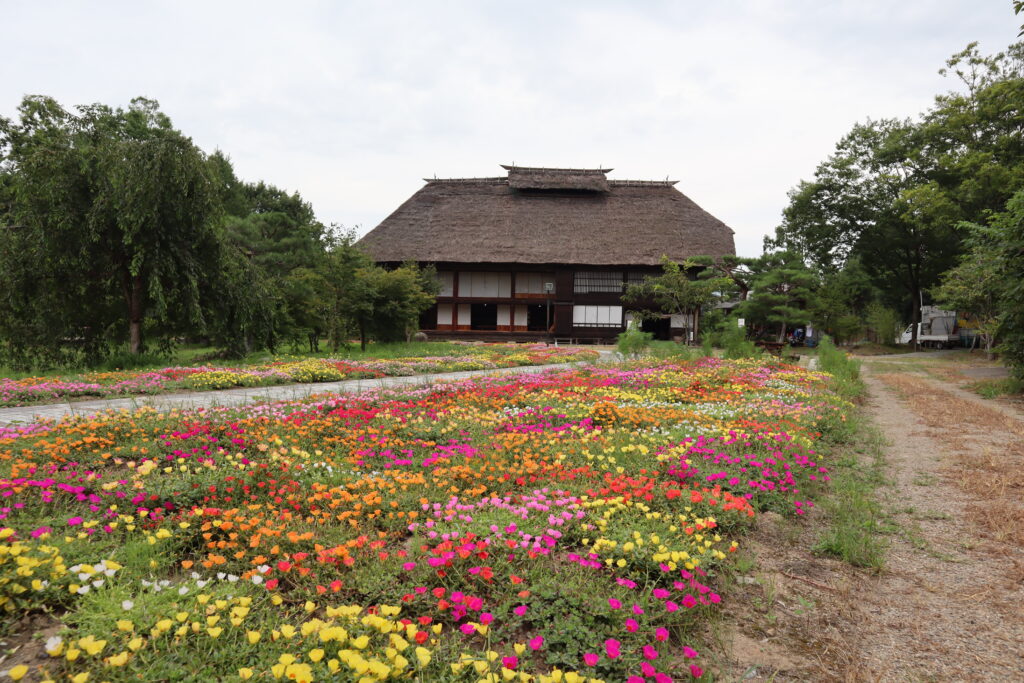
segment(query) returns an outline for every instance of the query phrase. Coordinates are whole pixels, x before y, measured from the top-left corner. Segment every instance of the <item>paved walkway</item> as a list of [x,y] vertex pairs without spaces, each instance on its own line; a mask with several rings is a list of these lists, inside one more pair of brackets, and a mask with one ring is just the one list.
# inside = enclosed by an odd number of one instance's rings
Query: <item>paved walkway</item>
[[[90,415],[109,410],[135,409],[145,406],[161,411],[168,411],[172,409],[235,405],[250,403],[302,399],[312,394],[331,393],[357,393],[388,387],[425,385],[455,381],[478,376],[530,373],[539,373],[555,369],[566,369],[582,363],[538,365],[507,368],[352,380],[332,382],[282,385],[263,387],[194,392],[67,402],[0,409],[0,426],[35,422],[42,418],[58,419],[71,415]],[[614,354],[601,350],[601,360],[610,360]]]

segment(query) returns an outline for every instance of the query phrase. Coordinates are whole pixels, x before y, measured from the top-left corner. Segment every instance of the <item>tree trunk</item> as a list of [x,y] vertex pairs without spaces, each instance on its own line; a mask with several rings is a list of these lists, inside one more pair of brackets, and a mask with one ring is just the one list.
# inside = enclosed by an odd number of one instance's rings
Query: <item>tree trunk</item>
[[780,328],[779,336],[777,341],[781,343],[785,341],[786,333],[786,328],[787,326],[785,322],[783,322]]
[[921,318],[920,301],[920,293],[919,289],[915,287],[912,292],[914,299],[912,303],[911,342],[914,351],[919,351],[918,336]]
[[365,352],[367,343],[367,337],[365,323],[361,320],[359,324],[360,334],[360,340],[361,350]]
[[133,356],[141,353],[143,340],[142,335],[143,307],[143,283],[141,275],[136,275],[131,277],[129,288],[128,301],[129,336],[129,351]]

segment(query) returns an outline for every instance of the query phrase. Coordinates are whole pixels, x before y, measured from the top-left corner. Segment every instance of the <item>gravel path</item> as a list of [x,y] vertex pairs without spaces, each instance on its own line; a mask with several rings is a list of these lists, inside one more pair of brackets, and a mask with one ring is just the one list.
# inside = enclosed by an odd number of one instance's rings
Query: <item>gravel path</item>
[[[236,405],[258,402],[302,399],[312,394],[331,393],[358,393],[375,389],[403,386],[413,386],[447,382],[488,375],[530,374],[569,368],[580,363],[564,364],[544,365],[469,371],[320,383],[277,385],[277,386],[168,394],[112,399],[105,399],[36,405],[0,409],[0,426],[36,422],[41,418],[58,419],[71,415],[90,415],[109,410],[135,409],[148,406],[160,411],[168,411],[173,409]],[[601,350],[601,359],[610,359],[614,354]]]

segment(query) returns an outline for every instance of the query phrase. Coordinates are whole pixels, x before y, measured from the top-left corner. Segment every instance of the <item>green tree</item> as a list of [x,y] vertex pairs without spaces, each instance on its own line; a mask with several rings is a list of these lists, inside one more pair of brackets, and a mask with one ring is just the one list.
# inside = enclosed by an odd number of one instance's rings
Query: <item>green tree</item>
[[24,267],[2,273],[2,287],[14,292],[5,302],[31,338],[15,342],[43,346],[73,339],[95,347],[103,343],[119,316],[122,330],[132,354],[143,350],[143,324],[147,319],[165,336],[204,325],[199,290],[217,237],[209,225],[217,209],[206,156],[186,137],[174,129],[155,101],[136,98],[127,110],[89,104],[70,113],[49,97],[29,96],[19,106],[19,120],[0,119],[0,160],[10,203],[7,213],[16,236],[0,243],[7,252],[5,263],[21,257]]
[[982,224],[988,215],[1001,209],[1009,197],[1024,183],[1024,82],[1024,42],[991,56],[981,55],[974,43],[948,60],[943,74],[958,78],[960,89],[937,96],[934,105],[918,120],[876,120],[858,124],[839,143],[834,154],[817,168],[813,182],[803,182],[792,192],[781,225],[767,247],[795,251],[823,275],[842,269],[849,258],[857,255],[887,305],[903,308],[916,324],[923,292],[938,284],[939,276],[955,264],[963,249],[960,223],[964,220]]
[[803,262],[798,255],[791,252],[777,252],[763,255],[755,265],[752,291],[749,298],[740,305],[738,313],[754,323],[778,326],[777,341],[784,342],[789,327],[803,325],[810,321],[812,312],[816,304],[815,289],[817,285],[817,277]]
[[[692,322],[691,327],[696,338],[698,331],[700,312],[702,307],[714,300],[716,293],[732,283],[732,279],[722,276],[697,279],[696,273],[706,267],[696,261],[686,261],[681,265],[664,256],[661,261],[662,271],[660,275],[646,277],[642,282],[629,285],[623,296],[624,302],[642,305],[651,301],[657,306],[661,313],[687,316]],[[648,310],[645,315],[653,315]]]

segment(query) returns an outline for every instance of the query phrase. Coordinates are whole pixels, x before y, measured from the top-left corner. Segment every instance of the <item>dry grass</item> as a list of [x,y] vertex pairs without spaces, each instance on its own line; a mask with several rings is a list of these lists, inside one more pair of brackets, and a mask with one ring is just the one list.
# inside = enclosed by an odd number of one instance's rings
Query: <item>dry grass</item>
[[1024,423],[995,408],[976,401],[964,399],[938,387],[932,382],[912,375],[888,373],[878,375],[879,379],[896,390],[916,414],[930,427],[938,431],[958,455],[946,470],[947,474],[961,488],[981,501],[967,506],[967,513],[994,542],[1024,545],[1024,448],[1020,439],[1024,436]]

